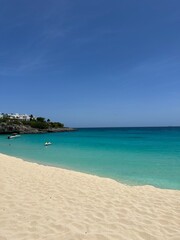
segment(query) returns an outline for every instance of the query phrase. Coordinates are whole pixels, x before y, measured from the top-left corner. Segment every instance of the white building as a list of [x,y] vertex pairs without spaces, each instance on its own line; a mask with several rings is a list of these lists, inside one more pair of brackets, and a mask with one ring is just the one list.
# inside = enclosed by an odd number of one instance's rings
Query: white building
[[14,113],[16,114],[10,113],[12,114],[8,114],[9,118],[12,119],[24,120],[29,121],[30,120],[30,116],[28,114],[24,114]]
[[[3,116],[6,116],[10,118],[10,119],[14,119],[21,120],[30,121],[31,117],[30,118],[31,115],[26,114],[12,113],[4,114],[0,113],[0,118],[3,118]],[[34,115],[33,118],[34,119],[36,120],[36,118]]]

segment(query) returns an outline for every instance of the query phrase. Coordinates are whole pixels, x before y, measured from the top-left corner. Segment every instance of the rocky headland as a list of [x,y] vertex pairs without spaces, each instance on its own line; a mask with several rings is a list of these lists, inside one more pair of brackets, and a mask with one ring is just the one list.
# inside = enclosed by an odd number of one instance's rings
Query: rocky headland
[[14,133],[23,134],[30,134],[54,132],[64,132],[75,131],[75,129],[67,127],[64,127],[64,124],[57,122],[53,122],[47,121],[43,118],[32,119],[31,121],[24,121],[12,119],[5,118],[0,120],[0,134],[10,134]]
[[0,134],[10,134],[14,133],[25,134],[34,134],[39,133],[56,132],[62,132],[75,131],[75,129],[66,127],[56,128],[48,127],[50,128],[44,129],[34,128],[30,126],[21,124],[20,125],[14,124],[0,123]]

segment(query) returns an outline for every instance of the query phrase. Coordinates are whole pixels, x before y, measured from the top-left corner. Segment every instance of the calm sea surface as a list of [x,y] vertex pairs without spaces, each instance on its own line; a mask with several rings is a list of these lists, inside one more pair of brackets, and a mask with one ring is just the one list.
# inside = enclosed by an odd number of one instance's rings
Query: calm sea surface
[[[7,139],[7,135],[0,135],[0,152],[2,153],[20,157],[29,161],[45,164],[57,166],[65,168],[93,174],[105,177],[109,177],[121,182],[133,185],[151,185],[162,188],[180,189],[180,128],[95,128],[93,129],[80,129],[76,132],[23,135],[19,138],[11,139]],[[44,144],[47,140],[53,143],[51,146],[45,147]]]

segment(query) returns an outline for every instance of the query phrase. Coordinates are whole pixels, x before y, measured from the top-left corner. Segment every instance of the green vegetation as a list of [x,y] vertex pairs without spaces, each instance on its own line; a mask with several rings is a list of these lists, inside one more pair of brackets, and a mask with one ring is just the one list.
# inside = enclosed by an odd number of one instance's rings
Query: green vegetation
[[59,122],[52,122],[48,119],[46,122],[45,118],[41,117],[37,117],[37,119],[32,119],[29,121],[24,121],[26,125],[30,125],[33,128],[42,129],[57,128],[63,128],[64,126],[65,125]]
[[30,123],[25,125],[29,125],[34,128],[41,129],[48,129],[49,127],[47,123],[45,122],[40,121],[36,120],[33,120],[29,122]]
[[45,118],[41,117],[37,117],[36,121],[39,122],[45,122]]
[[0,123],[5,123],[9,125],[14,125],[29,126],[33,128],[40,129],[47,129],[59,128],[63,128],[64,126],[64,124],[59,122],[51,122],[50,119],[47,119],[47,122],[45,118],[41,117],[34,118],[34,117],[31,113],[30,118],[30,120],[26,120],[16,119],[11,118],[6,114],[5,113],[1,119],[0,117]]

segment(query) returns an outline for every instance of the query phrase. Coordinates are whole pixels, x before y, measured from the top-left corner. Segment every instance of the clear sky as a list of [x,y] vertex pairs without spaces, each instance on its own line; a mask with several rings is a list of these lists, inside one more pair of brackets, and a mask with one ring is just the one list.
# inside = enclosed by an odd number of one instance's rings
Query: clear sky
[[28,113],[47,117],[53,120],[64,122],[66,126],[80,127],[107,126],[168,126],[180,125],[180,0],[93,0],[89,1],[81,0],[34,0],[30,1],[18,0],[0,0],[0,112],[9,112]]

